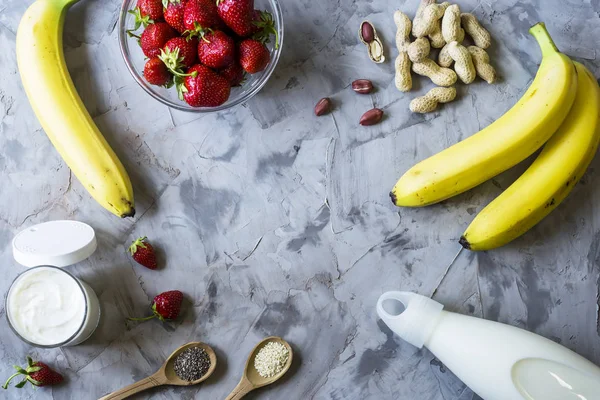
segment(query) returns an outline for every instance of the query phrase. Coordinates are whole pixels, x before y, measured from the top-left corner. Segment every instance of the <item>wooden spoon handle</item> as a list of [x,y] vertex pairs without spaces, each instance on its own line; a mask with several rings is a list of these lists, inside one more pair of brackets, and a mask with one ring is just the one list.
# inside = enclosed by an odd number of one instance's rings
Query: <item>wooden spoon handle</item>
[[237,400],[241,399],[247,394],[254,389],[254,386],[248,380],[243,378],[225,400]]
[[103,397],[97,400],[121,400],[139,392],[146,390],[150,388],[163,385],[165,381],[155,374],[141,380],[121,389]]

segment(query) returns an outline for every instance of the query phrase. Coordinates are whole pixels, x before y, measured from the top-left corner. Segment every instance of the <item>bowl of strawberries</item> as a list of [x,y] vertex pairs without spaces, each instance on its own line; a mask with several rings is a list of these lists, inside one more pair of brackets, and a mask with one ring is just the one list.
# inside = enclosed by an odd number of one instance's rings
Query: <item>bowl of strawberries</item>
[[119,23],[119,39],[121,51],[127,66],[136,82],[152,97],[168,106],[182,111],[199,112],[209,112],[223,110],[245,102],[254,96],[266,83],[273,72],[280,57],[283,39],[283,21],[281,9],[277,0],[123,0]]

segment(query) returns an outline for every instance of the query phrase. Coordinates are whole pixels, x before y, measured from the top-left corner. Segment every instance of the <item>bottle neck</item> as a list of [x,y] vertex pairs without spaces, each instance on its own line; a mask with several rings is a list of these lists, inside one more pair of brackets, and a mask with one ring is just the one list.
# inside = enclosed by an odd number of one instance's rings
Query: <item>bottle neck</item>
[[443,305],[427,297],[413,293],[407,292],[387,292],[380,297],[377,306],[377,311],[379,316],[390,329],[404,340],[420,348],[428,341],[436,327],[443,311]]

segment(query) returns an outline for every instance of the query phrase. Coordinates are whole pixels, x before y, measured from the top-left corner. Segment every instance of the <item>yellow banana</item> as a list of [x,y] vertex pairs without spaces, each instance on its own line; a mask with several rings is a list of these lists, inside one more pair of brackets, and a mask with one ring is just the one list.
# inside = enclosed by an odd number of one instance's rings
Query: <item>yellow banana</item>
[[588,69],[576,62],[575,64],[578,75],[578,88],[575,101],[565,121],[547,143],[541,153],[521,177],[517,180],[497,198],[481,211],[467,229],[460,241],[465,248],[473,250],[488,250],[503,246],[526,232],[540,221],[560,204],[568,195],[587,169],[597,150],[600,139],[600,88],[596,80]]
[[63,29],[66,10],[78,0],[37,0],[27,9],[19,25],[16,42],[17,60],[23,85],[33,109],[43,128],[57,150],[76,176],[96,201],[108,210],[121,217],[133,216],[135,212],[131,182],[123,166],[94,123],[77,93],[65,63],[63,49]]
[[532,154],[544,144],[558,128],[565,118],[575,98],[577,83],[575,69],[571,60],[557,50],[543,23],[531,27],[530,32],[536,39],[541,49],[543,58],[535,79],[518,103],[492,124],[476,134],[417,164],[402,176],[389,195],[397,206],[418,207],[436,203],[456,195],[474,187],[517,164]]

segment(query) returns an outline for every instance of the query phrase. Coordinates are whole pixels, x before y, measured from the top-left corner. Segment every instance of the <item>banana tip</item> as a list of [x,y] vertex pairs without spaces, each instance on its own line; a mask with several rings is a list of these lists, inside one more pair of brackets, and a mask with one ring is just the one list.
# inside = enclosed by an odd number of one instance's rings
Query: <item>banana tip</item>
[[392,191],[391,193],[390,191],[389,196],[394,205],[398,205],[396,203],[397,199],[395,194]]
[[461,236],[459,242],[462,246],[464,248],[468,250],[472,249],[471,248],[471,246],[467,239],[466,240],[465,236]]
[[131,207],[131,208],[128,212],[121,215],[122,218],[133,217],[135,216],[135,208]]

